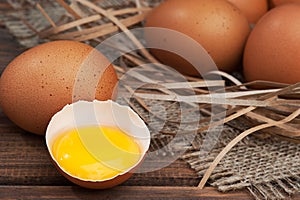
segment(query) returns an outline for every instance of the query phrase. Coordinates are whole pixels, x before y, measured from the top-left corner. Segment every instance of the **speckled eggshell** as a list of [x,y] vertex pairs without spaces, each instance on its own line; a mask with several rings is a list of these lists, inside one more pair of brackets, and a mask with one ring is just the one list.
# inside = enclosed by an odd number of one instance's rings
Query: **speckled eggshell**
[[85,100],[94,100],[92,99],[104,100],[111,99],[113,95],[113,91],[117,81],[117,77],[113,67],[110,63],[101,53],[90,46],[79,42],[71,41],[53,41],[37,46],[26,51],[17,57],[7,66],[2,75],[0,81],[0,104],[5,114],[16,124],[20,127],[30,132],[42,135],[44,134],[48,123],[53,115],[67,104],[71,103],[80,99]]
[[247,18],[249,22],[249,23],[254,24],[268,11],[268,0],[227,0],[230,2],[242,11],[243,13]]
[[[158,6],[147,16],[145,26],[148,27],[155,27],[171,29],[182,33],[190,37],[203,46],[213,59],[219,69],[225,71],[229,72],[233,71],[237,68],[241,61],[244,47],[247,37],[250,31],[250,27],[246,17],[244,15],[240,10],[226,0],[168,0]],[[156,49],[151,49],[151,51],[161,62],[174,68],[182,73],[195,76],[199,75],[193,66],[183,58],[168,51]],[[172,38],[162,38],[158,36],[145,35],[146,40],[149,45],[156,42],[167,42],[182,46],[186,45],[186,42],[182,41],[168,41]],[[194,49],[190,49],[191,53]],[[188,47],[183,48],[188,50]]]
[[244,74],[247,81],[261,80],[292,84],[300,81],[300,25],[300,4],[285,4],[271,10],[259,20],[250,35],[245,48],[244,55]]

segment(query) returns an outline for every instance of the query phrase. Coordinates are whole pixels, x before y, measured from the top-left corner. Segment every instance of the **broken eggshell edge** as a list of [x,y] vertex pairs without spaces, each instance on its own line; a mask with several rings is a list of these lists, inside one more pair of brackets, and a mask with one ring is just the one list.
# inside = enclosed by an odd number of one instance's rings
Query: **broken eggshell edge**
[[[95,100],[91,102],[87,101],[78,101],[74,103],[66,105],[63,109],[55,114],[50,121],[47,128],[45,138],[46,136],[46,145],[51,157],[51,159],[58,171],[65,177],[72,182],[83,187],[93,189],[104,189],[113,187],[120,184],[129,179],[134,171],[142,162],[149,148],[151,139],[149,130],[143,120],[130,107],[121,105],[110,100],[102,101]],[[133,166],[127,170],[115,176],[108,179],[98,180],[87,180],[72,175],[62,168],[56,160],[52,153],[52,145],[57,136],[68,130],[80,127],[93,126],[93,125],[100,126],[114,126],[119,128],[126,133],[136,139],[141,149],[141,156],[138,162]]]

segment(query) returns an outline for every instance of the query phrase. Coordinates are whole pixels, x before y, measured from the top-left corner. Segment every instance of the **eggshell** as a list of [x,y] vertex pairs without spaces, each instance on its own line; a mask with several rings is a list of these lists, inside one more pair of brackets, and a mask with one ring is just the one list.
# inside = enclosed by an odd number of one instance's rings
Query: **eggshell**
[[[134,171],[142,162],[150,146],[150,133],[147,127],[141,118],[128,106],[122,106],[110,100],[106,101],[101,101],[95,100],[92,102],[84,101],[80,101],[66,106],[60,111],[53,116],[47,128],[46,135],[46,141],[47,147],[53,162],[60,173],[72,182],[83,187],[94,189],[103,189],[113,187],[120,184],[128,179]],[[92,125],[102,126],[112,126],[117,127],[136,139],[140,145],[141,151],[141,156],[138,162],[131,168],[112,178],[103,180],[88,180],[73,176],[62,168],[59,165],[52,153],[52,145],[56,137],[64,131],[85,126],[94,126]]]
[[249,23],[254,24],[268,11],[268,0],[227,0],[230,2],[242,11],[243,13],[247,18],[249,22]]
[[110,63],[101,53],[90,46],[85,44],[73,41],[54,41],[37,46],[26,51],[17,57],[7,66],[0,79],[0,104],[5,114],[16,124],[27,131],[38,134],[44,135],[46,130],[47,125],[53,115],[67,104],[80,99],[87,100],[91,100],[95,99],[104,100],[111,99],[113,95],[113,91],[117,81],[117,77],[113,67]]
[[[213,59],[219,69],[230,72],[236,69],[241,61],[245,42],[250,31],[250,28],[247,19],[240,10],[226,0],[169,0],[164,2],[157,7],[147,16],[145,26],[148,27],[155,27],[171,29],[185,34],[193,39],[203,46]],[[156,49],[151,49],[151,51],[161,62],[174,68],[182,73],[195,76],[199,75],[193,66],[180,56],[167,51]],[[167,42],[171,44],[184,46],[186,42],[182,41],[172,40],[172,38],[161,38],[158,36],[149,35],[145,34],[146,41],[151,47],[151,43],[160,42],[162,43]],[[188,47],[183,48],[188,50]],[[190,49],[192,54],[193,49]]]
[[269,0],[269,4],[271,8],[275,7],[288,3],[300,3],[300,0]]
[[288,83],[290,84],[300,82],[300,66],[299,68],[300,59],[300,4],[286,4],[270,10],[266,15],[264,15],[256,25],[250,35],[245,48],[244,57],[244,74],[247,81],[261,80],[272,81],[282,83]]

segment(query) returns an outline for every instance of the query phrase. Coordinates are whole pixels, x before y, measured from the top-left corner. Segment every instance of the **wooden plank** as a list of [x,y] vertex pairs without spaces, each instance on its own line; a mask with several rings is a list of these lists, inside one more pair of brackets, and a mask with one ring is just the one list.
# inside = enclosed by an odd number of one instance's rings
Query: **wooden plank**
[[5,28],[0,26],[0,74],[11,60],[16,56],[21,53],[24,49],[18,44],[15,38],[11,35],[9,33]]
[[[188,165],[182,161],[177,161],[161,170],[142,174],[134,174],[123,186],[104,191],[90,191],[73,185],[58,173],[54,168],[50,161],[49,156],[46,150],[43,137],[34,135],[21,130],[6,118],[3,113],[0,113],[0,185],[0,199],[16,199],[22,197],[22,199],[40,199],[41,197],[59,199],[97,198],[100,196],[105,196],[112,199],[137,199],[143,197],[181,199],[179,198],[195,199],[201,197],[207,199],[211,199],[229,197],[226,199],[251,199],[245,191],[237,193],[222,194],[211,188],[201,191],[196,188],[187,186],[195,186],[199,180],[193,170],[189,169]],[[24,185],[22,186],[13,186],[15,185]],[[154,187],[156,186],[164,186],[162,187]]]
[[70,199],[68,200],[77,199],[87,199],[91,200],[96,199],[120,199],[124,200],[129,199],[178,199],[178,200],[182,199],[189,200],[187,199],[216,200],[220,199],[225,200],[238,200],[242,199],[247,200],[253,199],[248,193],[244,192],[233,192],[224,194],[219,192],[212,188],[207,188],[200,190],[195,187],[154,187],[132,186],[127,186],[117,187],[107,190],[90,190],[78,187],[66,186],[37,186],[33,187],[27,186],[0,186],[0,199],[21,199],[25,200],[46,199]]
[[0,0],[0,10],[5,10],[12,9],[12,8],[7,2],[7,0]]
[[[45,143],[44,137],[25,132],[9,121],[5,115],[0,110],[0,185],[71,185],[71,183],[58,173],[52,164]],[[146,173],[136,173],[123,185],[163,186],[195,186],[199,181],[195,172],[189,168],[188,164],[181,160],[177,160],[177,161],[166,167],[160,170]],[[158,163],[165,164],[163,160],[148,162],[146,167],[150,167]]]

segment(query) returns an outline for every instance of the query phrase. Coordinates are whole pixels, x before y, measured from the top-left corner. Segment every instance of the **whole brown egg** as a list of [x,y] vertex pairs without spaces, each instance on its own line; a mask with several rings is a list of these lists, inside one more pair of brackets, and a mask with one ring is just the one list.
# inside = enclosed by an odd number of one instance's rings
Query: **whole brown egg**
[[275,8],[271,10],[259,20],[250,35],[247,42],[244,53],[244,74],[247,81],[262,80],[284,83],[295,83],[300,81],[300,4],[287,4]]
[[227,0],[233,4],[243,12],[247,18],[249,22],[249,23],[254,24],[268,11],[268,0]]
[[[146,19],[145,27],[150,27],[167,28],[184,34],[193,39],[205,48],[216,64],[219,69],[229,72],[235,70],[238,66],[241,60],[245,43],[250,30],[249,23],[243,13],[237,8],[226,0],[169,0],[164,2],[150,12]],[[195,76],[199,75],[198,71],[184,58],[169,51],[157,49],[151,49],[151,51],[156,58],[163,63],[172,67],[182,73]],[[185,49],[189,49],[190,53],[198,54],[184,45],[186,45],[186,41],[179,41],[170,37],[163,37],[159,35],[155,35],[145,34],[146,42],[151,45],[153,43],[168,43],[172,45],[177,45]]]
[[95,99],[102,100],[106,100],[112,98],[114,88],[117,82],[117,77],[113,67],[107,59],[98,51],[89,45],[73,41],[53,41],[37,46],[26,51],[17,57],[7,66],[2,75],[0,81],[0,104],[5,114],[16,124],[20,127],[32,133],[43,135],[52,116],[66,105],[78,100],[91,100]]

